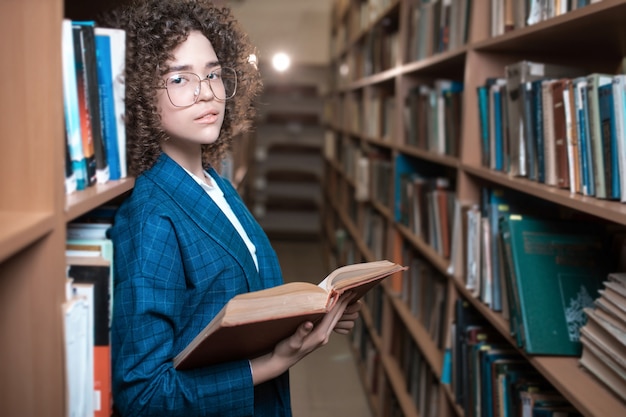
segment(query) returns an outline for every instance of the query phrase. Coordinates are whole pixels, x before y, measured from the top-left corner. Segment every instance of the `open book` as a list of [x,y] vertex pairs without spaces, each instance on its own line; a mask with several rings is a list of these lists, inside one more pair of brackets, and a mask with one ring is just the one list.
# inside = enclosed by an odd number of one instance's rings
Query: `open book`
[[231,299],[216,316],[190,343],[185,349],[174,358],[174,366],[178,369],[188,369],[237,359],[251,359],[271,351],[278,342],[293,334],[301,323],[308,321],[317,322],[334,306],[344,292],[355,293],[355,301],[384,278],[408,268],[388,261],[384,260],[348,265],[335,269],[318,285],[305,282],[292,282],[264,290],[238,295]]

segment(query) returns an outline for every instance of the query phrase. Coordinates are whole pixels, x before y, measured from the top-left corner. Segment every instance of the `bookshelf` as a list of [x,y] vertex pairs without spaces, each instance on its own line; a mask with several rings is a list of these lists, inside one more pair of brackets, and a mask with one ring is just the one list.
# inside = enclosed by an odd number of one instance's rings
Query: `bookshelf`
[[[407,277],[396,277],[385,284],[383,292],[366,300],[365,313],[353,342],[374,415],[433,416],[462,416],[466,413],[449,384],[441,381],[456,299],[466,300],[510,346],[517,346],[509,331],[509,321],[502,313],[494,311],[466,287],[465,274],[451,271],[451,258],[442,255],[436,244],[418,233],[413,224],[398,211],[398,182],[395,178],[388,184],[395,189],[392,201],[379,198],[373,186],[382,174],[373,165],[383,159],[398,173],[406,166],[422,169],[432,176],[446,178],[457,200],[480,204],[482,187],[497,187],[550,203],[557,209],[592,217],[605,224],[626,226],[626,204],[583,195],[485,167],[482,162],[479,112],[476,90],[488,77],[503,77],[506,65],[525,60],[580,67],[588,73],[599,72],[619,74],[626,51],[622,41],[626,35],[622,22],[626,16],[626,0],[602,0],[530,25],[526,25],[492,36],[491,0],[452,3],[470,4],[465,42],[457,29],[449,31],[449,42],[420,45],[419,40],[434,32],[420,26],[424,21],[414,9],[421,1],[404,0],[335,0],[331,20],[331,41],[332,83],[324,114],[326,132],[323,225],[327,259],[331,267],[362,260],[373,260],[381,256],[400,261],[417,258],[446,283],[445,306],[437,318],[446,337],[442,345],[433,340],[429,323],[416,316],[409,296],[401,290]],[[626,405],[581,367],[577,357],[532,356],[517,348],[519,354],[583,415],[588,417],[626,414]],[[411,121],[405,111],[414,96],[418,105],[420,86],[446,78],[463,83],[460,113],[451,125],[458,136],[458,143],[419,143],[413,136]],[[407,369],[413,365],[397,344],[416,345],[420,362],[429,374],[418,378],[432,381],[432,393],[414,392],[415,378]],[[378,234],[377,248],[372,246],[372,227]],[[447,2],[429,1],[429,9]],[[360,183],[364,177],[369,179],[369,185]],[[366,170],[370,175],[361,176],[360,169]]]
[[[5,359],[0,378],[0,402],[4,416],[41,416],[59,417],[67,415],[63,337],[62,304],[65,298],[65,247],[67,223],[97,207],[122,197],[133,188],[134,179],[130,178],[98,185],[70,195],[64,193],[64,145],[65,137],[63,103],[61,53],[61,23],[64,17],[75,19],[95,19],[101,11],[121,4],[124,0],[86,2],[71,0],[24,0],[0,2],[0,48],[3,58],[0,63],[0,69],[4,75],[1,85],[3,100],[0,115],[0,174],[4,179],[0,185],[0,317],[0,354]],[[246,158],[236,158],[237,164],[234,168],[238,185],[244,179]]]

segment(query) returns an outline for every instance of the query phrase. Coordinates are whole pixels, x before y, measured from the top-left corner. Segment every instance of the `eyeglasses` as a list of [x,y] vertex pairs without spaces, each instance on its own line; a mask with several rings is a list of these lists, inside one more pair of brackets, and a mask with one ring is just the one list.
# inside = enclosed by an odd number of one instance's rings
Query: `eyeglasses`
[[209,73],[204,79],[197,74],[189,72],[181,72],[172,74],[166,79],[162,81],[162,85],[158,88],[166,89],[169,100],[176,107],[187,107],[196,103],[200,95],[203,81],[207,81],[209,88],[216,99],[224,101],[230,99],[235,96],[237,85],[237,76],[234,69],[222,67]]

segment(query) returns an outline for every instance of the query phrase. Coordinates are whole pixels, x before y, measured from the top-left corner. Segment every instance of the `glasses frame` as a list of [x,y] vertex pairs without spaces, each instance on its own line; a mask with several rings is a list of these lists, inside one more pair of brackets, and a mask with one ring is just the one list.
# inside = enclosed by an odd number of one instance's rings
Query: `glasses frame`
[[[193,75],[198,78],[197,90],[197,94],[194,94],[194,101],[187,105],[179,105],[175,104],[170,95],[166,80],[161,80],[161,84],[156,87],[158,89],[165,89],[170,102],[174,107],[183,108],[192,106],[197,102],[202,92],[202,85],[204,81],[206,81],[211,92],[216,100],[221,101],[226,101],[233,98],[236,94],[237,90],[238,82],[237,74],[234,68],[227,67],[221,67],[218,69],[212,71],[204,78],[193,72],[187,71],[183,71],[175,72],[174,75],[183,74],[188,74]],[[223,74],[223,70],[232,71],[234,78],[234,86],[232,94],[229,96],[224,98],[220,98],[215,93],[211,84],[211,81],[208,77],[219,71]],[[168,79],[173,76],[169,76]]]

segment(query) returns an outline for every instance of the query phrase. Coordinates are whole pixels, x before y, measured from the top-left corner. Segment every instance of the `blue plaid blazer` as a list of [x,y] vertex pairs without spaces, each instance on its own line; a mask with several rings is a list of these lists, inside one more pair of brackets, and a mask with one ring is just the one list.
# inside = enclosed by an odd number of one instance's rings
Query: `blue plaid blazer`
[[[233,210],[256,247],[259,267],[259,272],[245,244],[230,222],[204,190],[172,159],[163,153],[153,168],[138,176],[134,189],[118,210],[111,233],[114,244],[114,296],[112,324],[112,361],[114,406],[122,416],[160,417],[227,416],[291,416],[288,374],[254,387],[248,360],[237,361],[186,371],[176,371],[172,365],[172,360],[234,295],[282,284],[282,276],[276,255],[265,234],[244,205],[235,189],[221,177],[216,180]],[[219,176],[212,170],[213,179]]]

